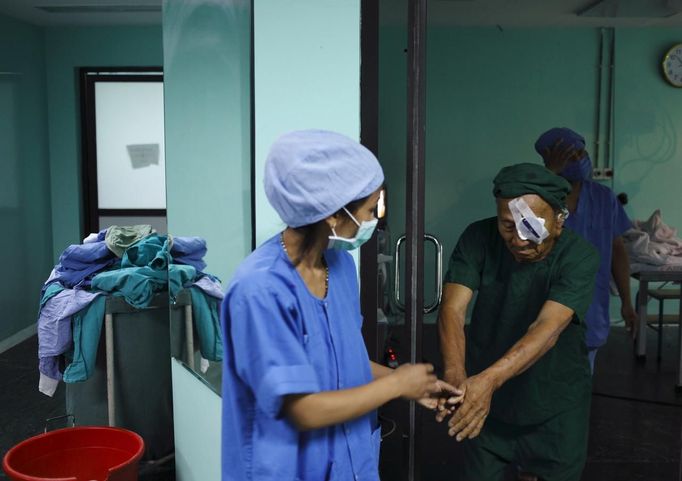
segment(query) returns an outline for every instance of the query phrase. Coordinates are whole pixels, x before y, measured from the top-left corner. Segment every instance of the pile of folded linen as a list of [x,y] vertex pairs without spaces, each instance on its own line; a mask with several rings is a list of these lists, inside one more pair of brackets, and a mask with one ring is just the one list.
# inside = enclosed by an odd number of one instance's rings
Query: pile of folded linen
[[148,306],[157,293],[167,291],[172,303],[181,289],[189,289],[192,300],[193,318],[198,335],[202,358],[214,361],[222,361],[222,342],[220,333],[219,306],[223,293],[219,279],[202,271],[207,267],[203,259],[207,251],[206,242],[198,237],[175,237],[157,234],[149,225],[114,226],[87,237],[82,244],[69,246],[61,255],[59,261],[42,287],[38,323],[40,391],[49,396],[53,396],[59,381],[76,382],[88,380],[94,368],[107,296],[121,296],[133,307],[142,309]]

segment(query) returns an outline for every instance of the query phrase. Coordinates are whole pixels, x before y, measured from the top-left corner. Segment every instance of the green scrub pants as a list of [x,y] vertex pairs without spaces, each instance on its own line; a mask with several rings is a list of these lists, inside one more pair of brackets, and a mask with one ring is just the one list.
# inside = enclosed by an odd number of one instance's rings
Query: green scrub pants
[[528,426],[517,426],[489,418],[478,437],[464,443],[464,462],[461,481],[503,481],[505,467],[510,463],[514,463],[522,467],[524,471],[536,475],[541,481],[579,481],[586,459],[589,424],[589,414],[590,404],[589,399],[580,406],[553,417],[541,424]]

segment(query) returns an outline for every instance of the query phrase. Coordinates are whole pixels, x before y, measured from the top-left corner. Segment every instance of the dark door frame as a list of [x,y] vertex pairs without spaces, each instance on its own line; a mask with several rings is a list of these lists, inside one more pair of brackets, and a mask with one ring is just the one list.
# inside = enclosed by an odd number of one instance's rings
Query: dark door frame
[[[407,117],[406,228],[406,277],[405,335],[409,341],[410,363],[422,362],[422,338],[424,297],[423,293],[424,265],[425,177],[426,41],[427,17],[427,0],[408,0],[408,26],[407,65],[408,93]],[[379,92],[379,6],[377,0],[361,0],[361,142],[378,156]],[[378,303],[377,268],[377,241],[375,236],[361,248],[360,264],[361,292],[361,307],[364,318],[363,333],[370,358],[380,362],[383,346],[378,346],[377,311]],[[409,433],[407,441],[407,479],[411,481],[422,479],[419,468],[421,457],[421,411],[417,409],[414,401],[409,403]]]
[[99,231],[99,216],[123,216],[166,217],[166,209],[100,209],[98,201],[97,169],[96,121],[95,98],[95,82],[163,82],[163,67],[153,67],[80,67],[78,71],[80,85],[81,115],[81,159],[83,215],[82,232],[83,238],[90,233]]
[[[425,159],[426,59],[427,0],[408,0],[408,73],[407,151],[406,232],[406,327],[409,331],[410,349],[410,363],[422,362],[422,339],[424,308],[423,282],[424,278],[424,234],[425,212]],[[417,409],[415,401],[411,401],[409,406],[408,481],[421,480],[421,450],[425,445],[422,439],[422,411]]]
[[[379,70],[379,2],[375,0],[361,0],[361,50],[360,87],[360,116],[361,120],[360,139],[362,144],[379,157],[378,139],[379,103],[378,94],[379,84],[378,80]],[[362,331],[370,359],[380,363],[383,346],[379,345],[377,318],[377,312],[379,305],[378,270],[377,262],[378,252],[377,236],[375,235],[361,247],[360,252],[361,311],[364,319]]]

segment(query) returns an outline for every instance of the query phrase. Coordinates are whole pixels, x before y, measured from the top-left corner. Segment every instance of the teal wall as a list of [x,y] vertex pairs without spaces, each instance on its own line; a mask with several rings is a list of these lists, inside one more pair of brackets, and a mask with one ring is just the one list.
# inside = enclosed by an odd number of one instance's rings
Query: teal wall
[[226,284],[236,267],[251,250],[250,167],[250,108],[249,39],[250,10],[245,1],[223,2],[165,1],[163,17],[167,212],[169,232],[176,236],[202,236],[208,244],[207,271],[219,277]]
[[0,290],[0,342],[35,323],[40,286],[49,274],[52,264],[52,226],[50,204],[50,182],[47,139],[44,35],[42,29],[8,17],[0,16],[0,191],[0,224],[2,228],[2,248],[0,252],[0,263],[7,274]]
[[[593,139],[595,108],[593,101],[596,92],[597,34],[594,30],[505,30],[501,32],[496,28],[466,28],[452,29],[431,27],[427,37],[426,156],[426,231],[440,238],[448,250],[452,249],[460,233],[472,221],[494,214],[491,180],[502,166],[520,162],[539,162],[540,158],[532,148],[539,133],[555,125],[567,125],[584,133],[589,144]],[[406,106],[406,36],[401,28],[387,28],[382,32],[380,75],[380,158],[386,170],[391,224],[404,230],[404,202]]]
[[[250,252],[251,232],[250,100],[249,69],[250,57],[248,1],[235,0],[218,5],[213,2],[184,2],[165,0],[163,12],[166,127],[167,199],[169,231],[176,235],[205,235],[209,244],[208,270],[228,281],[235,267]],[[257,211],[256,226],[258,243],[283,227],[263,195],[262,186],[263,165],[269,146],[278,135],[294,129],[311,127],[334,129],[355,138],[359,138],[359,1],[315,0],[257,0],[254,4],[254,102]],[[219,414],[210,413],[208,419],[202,414],[198,423],[184,423],[176,417],[176,467],[179,481],[218,478],[195,469],[219,469],[219,442],[208,445],[203,441],[219,435]],[[182,366],[174,365],[175,413],[196,413],[196,407],[219,400],[196,378],[190,379]]]
[[220,424],[222,403],[220,397],[176,359],[171,359],[173,391],[173,397],[175,452],[175,480],[180,481],[206,481],[213,480],[217,481],[221,479],[220,458],[221,435]]
[[613,186],[617,192],[626,192],[629,196],[628,212],[633,218],[646,220],[656,208],[661,209],[664,222],[682,231],[682,210],[678,208],[678,194],[682,177],[682,89],[673,87],[664,80],[661,71],[662,58],[669,48],[682,41],[682,29],[620,29],[616,31],[615,107],[614,156],[616,173]]
[[2,166],[0,205],[0,221],[10,235],[6,235],[2,250],[3,266],[14,275],[0,294],[0,312],[13,314],[0,322],[0,341],[35,323],[40,288],[60,254],[69,244],[81,242],[81,186],[79,98],[77,68],[81,66],[109,66],[162,65],[161,27],[56,27],[46,28],[34,26],[9,17],[0,16],[0,73],[0,95],[2,111],[0,131],[0,162]]
[[[165,0],[163,7],[163,27],[167,216],[169,232],[174,235],[203,237],[207,242],[206,271],[220,277],[226,286],[235,268],[251,250],[251,196],[250,25],[251,19],[250,2],[243,0],[222,2]],[[213,391],[184,365],[173,359],[173,379],[176,455],[176,478],[180,481],[220,480],[220,435],[221,403],[219,394]],[[221,369],[219,363],[210,369]]]
[[[532,146],[540,133],[553,126],[568,126],[584,134],[591,153],[595,151],[600,29],[545,29],[451,28],[430,25],[427,38],[426,191],[426,231],[437,236],[443,242],[446,261],[462,231],[471,221],[495,214],[491,192],[493,175],[504,165],[520,162],[540,162]],[[660,71],[660,63],[666,50],[682,39],[680,29],[618,29],[615,34],[614,114],[612,155],[615,178],[605,183],[618,192],[626,191],[630,197],[629,214],[633,218],[647,218],[655,208],[662,208],[664,221],[682,229],[682,212],[675,208],[677,184],[682,177],[681,147],[678,140],[682,135],[682,97],[679,90],[665,84]],[[382,25],[380,32],[380,159],[387,173],[389,220],[393,241],[404,232],[406,124],[406,55],[407,39],[405,25],[394,22]],[[425,295],[430,298],[431,265],[427,264]],[[612,307],[612,318],[620,318],[618,301]]]
[[[661,67],[662,59],[669,48],[682,41],[682,29],[667,28],[663,29],[620,29],[616,31],[615,68],[615,104],[613,150],[615,173],[613,187],[616,192],[626,192],[630,198],[626,210],[632,219],[647,220],[656,209],[660,209],[663,221],[670,226],[678,229],[678,236],[682,236],[682,211],[678,207],[677,194],[682,173],[682,89],[671,86],[663,79]],[[619,319],[620,302],[612,297],[611,318]],[[679,311],[676,301],[667,301],[664,312],[676,315]],[[649,301],[649,312],[657,312],[658,306],[655,301]],[[633,283],[633,297],[637,291]]]
[[298,129],[317,128],[336,131],[359,140],[360,127],[360,0],[256,0],[254,7],[254,48],[255,148],[256,240],[258,245],[285,227],[267,201],[262,182],[265,160],[270,147],[275,139],[286,132]]
[[68,245],[81,242],[82,198],[81,174],[80,101],[77,69],[84,66],[97,67],[138,66],[161,66],[163,62],[161,30],[160,26],[130,27],[50,27],[45,29],[45,43],[49,137],[53,239],[53,257],[56,262],[59,255]]
[[[594,140],[598,31],[590,29],[518,29],[429,27],[427,36],[426,145],[425,231],[439,238],[443,245],[445,269],[449,255],[463,229],[472,221],[496,214],[492,193],[492,179],[502,166],[520,162],[539,162],[540,158],[532,146],[540,133],[556,125],[569,126],[584,133],[589,146]],[[379,157],[386,171],[388,194],[389,222],[393,242],[405,232],[406,78],[406,34],[404,26],[388,25],[380,30],[380,106]],[[425,299],[433,299],[433,264],[428,251],[425,278]],[[435,313],[427,317],[427,322],[435,322]]]

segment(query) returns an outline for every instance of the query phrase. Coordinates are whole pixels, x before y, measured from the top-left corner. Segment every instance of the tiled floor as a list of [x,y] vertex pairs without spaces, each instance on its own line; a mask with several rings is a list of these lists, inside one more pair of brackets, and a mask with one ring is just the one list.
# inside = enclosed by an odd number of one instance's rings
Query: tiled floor
[[[4,456],[7,450],[22,440],[43,432],[45,428],[45,419],[65,414],[65,396],[64,387],[61,383],[52,399],[38,392],[37,349],[37,337],[33,337],[0,355],[0,456]],[[161,466],[156,466],[146,463],[141,464],[139,481],[175,481],[174,470],[172,461]],[[67,424],[63,419],[49,424],[49,430],[63,427]],[[0,469],[0,480],[8,479],[4,472]]]
[[[662,362],[658,364],[654,355],[644,363],[634,358],[630,340],[623,328],[614,328],[608,343],[598,354],[594,379],[588,459],[581,481],[681,481],[680,464],[682,444],[682,397],[675,389],[677,353],[677,329],[666,328]],[[432,416],[424,415],[423,419],[422,481],[457,481],[457,464],[461,458],[459,445],[447,436],[443,427],[433,421]],[[384,439],[382,450],[382,474],[384,480],[397,481],[404,479],[407,444],[398,430]],[[435,330],[425,325],[424,334],[424,351],[429,361],[439,364]],[[401,416],[402,411],[394,403],[381,412],[388,418]],[[649,330],[648,352],[655,353],[655,333]],[[384,422],[384,431],[389,430],[389,423]],[[509,480],[516,477],[510,474]]]
[[[666,329],[662,363],[658,364],[653,355],[645,362],[635,361],[625,330],[614,328],[608,345],[599,352],[595,373],[588,460],[582,481],[682,481],[680,474],[680,459],[682,447],[682,396],[674,390],[677,355],[676,328]],[[64,414],[64,393],[62,385],[52,399],[37,392],[36,340],[33,338],[0,355],[0,456],[20,441],[43,431],[46,418]],[[455,481],[459,454],[456,444],[444,434],[444,429],[429,417],[423,417],[424,435],[423,481]],[[385,456],[382,462],[385,481],[399,481],[403,470],[404,456],[392,458]],[[144,467],[139,481],[173,481],[172,465],[161,468]],[[398,430],[384,440],[384,452],[404,452],[404,439]],[[424,333],[425,351],[437,357],[435,333],[428,329]],[[648,352],[655,353],[655,333],[649,331]],[[7,479],[1,472],[0,479]],[[391,413],[391,407],[383,412]],[[60,427],[57,422],[52,428]]]
[[669,327],[664,329],[663,359],[660,364],[656,362],[655,331],[648,331],[647,350],[650,354],[645,362],[637,361],[633,356],[630,342],[623,329],[613,329],[608,343],[598,354],[594,380],[590,438],[588,461],[582,481],[680,481],[682,438],[682,395],[674,389],[677,372],[677,328]]

